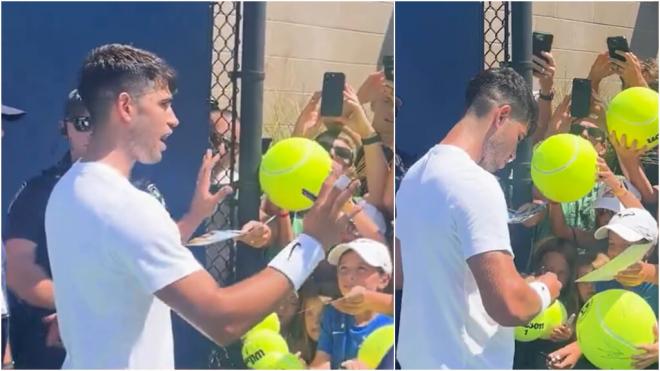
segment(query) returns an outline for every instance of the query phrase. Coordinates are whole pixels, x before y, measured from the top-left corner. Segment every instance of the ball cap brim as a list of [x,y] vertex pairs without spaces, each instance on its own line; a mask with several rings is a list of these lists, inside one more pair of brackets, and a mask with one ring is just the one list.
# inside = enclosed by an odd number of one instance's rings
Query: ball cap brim
[[354,251],[369,265],[383,269],[384,272],[388,274],[392,274],[392,261],[388,247],[380,242],[366,238],[360,238],[350,242],[340,244],[333,248],[328,255],[327,261],[333,265],[338,265],[340,259],[343,254],[350,250]]
[[647,240],[655,244],[658,239],[658,225],[654,218],[647,210],[635,208],[629,208],[621,211],[614,215],[608,224],[597,229],[593,236],[598,240],[608,238],[608,231],[612,231],[628,242],[636,242],[642,240]]
[[3,105],[2,106],[2,116],[7,119],[12,120],[16,119],[25,114],[25,111],[19,109],[14,107]]

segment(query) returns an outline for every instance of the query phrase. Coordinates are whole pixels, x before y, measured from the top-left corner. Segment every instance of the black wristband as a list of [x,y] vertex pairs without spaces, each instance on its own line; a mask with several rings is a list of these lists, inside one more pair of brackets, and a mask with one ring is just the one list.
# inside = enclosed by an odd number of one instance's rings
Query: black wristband
[[382,142],[381,136],[376,132],[375,133],[367,137],[362,139],[362,145],[368,145]]
[[552,101],[554,97],[554,91],[551,91],[549,95],[546,95],[542,94],[539,90],[539,98],[546,101]]

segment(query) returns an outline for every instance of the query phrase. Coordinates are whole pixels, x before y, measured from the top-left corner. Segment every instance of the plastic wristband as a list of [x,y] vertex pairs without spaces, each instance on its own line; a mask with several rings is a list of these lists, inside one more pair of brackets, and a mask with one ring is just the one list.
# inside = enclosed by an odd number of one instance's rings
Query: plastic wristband
[[293,285],[296,292],[312,273],[319,263],[325,259],[325,253],[322,246],[317,240],[310,236],[305,234],[301,234],[279,252],[267,265],[279,271],[289,279]]
[[549,289],[546,284],[539,281],[534,281],[530,283],[529,282],[529,286],[536,292],[539,297],[541,301],[541,308],[539,312],[542,312],[550,306],[552,300]]

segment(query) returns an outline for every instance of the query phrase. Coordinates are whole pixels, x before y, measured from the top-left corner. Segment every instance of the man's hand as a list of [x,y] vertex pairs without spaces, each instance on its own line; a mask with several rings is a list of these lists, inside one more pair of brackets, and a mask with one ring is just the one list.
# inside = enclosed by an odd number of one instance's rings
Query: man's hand
[[549,340],[553,341],[554,342],[561,342],[569,340],[572,336],[573,335],[573,331],[572,327],[566,324],[557,327],[553,329],[550,335]]
[[359,185],[359,181],[355,180],[351,181],[348,187],[341,189],[335,185],[337,178],[336,174],[332,174],[327,177],[322,186],[318,196],[312,207],[306,213],[303,220],[303,233],[315,238],[327,250],[340,242],[340,237],[346,229],[351,218],[361,210],[358,206],[350,215],[342,212],[342,208],[351,197]]
[[556,351],[549,354],[546,361],[546,364],[549,369],[572,369],[580,358],[581,354],[578,343],[574,342]]
[[551,272],[548,272],[536,277],[535,280],[544,283],[548,288],[550,292],[551,298],[552,302],[553,301],[558,298],[562,287],[562,283],[558,279],[555,273]]
[[598,173],[597,174],[598,179],[608,186],[612,190],[616,190],[622,187],[621,183],[614,173],[612,172],[607,163],[602,157],[598,157],[597,160]]
[[350,359],[352,360],[347,360],[341,363],[341,367],[344,369],[355,370],[363,370],[370,369],[370,367],[365,364],[364,363],[357,359]]
[[655,343],[643,345],[636,347],[643,352],[642,353],[631,356],[633,368],[638,369],[644,369],[653,364],[658,362],[658,328],[657,323],[653,326],[653,331],[655,338]]
[[253,247],[258,248],[264,247],[270,240],[272,233],[271,229],[265,223],[258,221],[250,221],[245,224],[241,230],[243,233],[235,239],[242,242],[243,242]]
[[57,313],[52,314],[44,317],[43,316],[42,321],[47,328],[46,341],[46,346],[51,347],[61,347],[63,346],[60,338],[58,321],[57,318]]
[[642,73],[641,64],[638,59],[633,53],[617,50],[616,53],[625,58],[625,62],[615,59],[610,59],[610,61],[613,65],[616,73],[620,75],[624,81],[626,88],[633,87],[649,87]]
[[300,136],[309,137],[309,135],[313,135],[315,131],[314,128],[322,126],[322,123],[320,115],[321,97],[321,92],[318,91],[313,93],[309,100],[302,110],[296,121],[293,136]]
[[590,70],[588,77],[592,82],[592,86],[597,89],[600,82],[605,78],[615,73],[611,63],[610,64],[609,52],[607,51],[598,55],[595,60]]
[[570,124],[572,119],[570,113],[571,96],[567,95],[557,107],[553,113],[549,121],[549,129],[553,129],[555,131],[549,134],[554,134],[564,132],[568,132]]
[[637,286],[644,282],[654,283],[654,279],[657,275],[657,265],[644,262],[638,262],[631,265],[625,269],[617,273],[615,279],[624,286],[631,287]]
[[228,186],[221,188],[217,193],[213,194],[209,190],[211,182],[211,173],[213,168],[220,158],[219,154],[213,156],[211,150],[207,149],[202,161],[202,164],[198,173],[195,192],[188,213],[192,216],[202,220],[212,215],[220,202],[228,195],[232,192],[232,188]]
[[365,104],[373,101],[379,97],[384,86],[385,78],[384,71],[379,71],[370,74],[365,80],[357,91],[357,95],[358,99],[361,104]]
[[547,59],[540,58],[534,55],[532,56],[533,66],[533,73],[535,77],[539,78],[539,82],[540,88],[541,93],[546,95],[550,93],[552,89],[554,82],[554,77],[556,69],[555,61],[551,53],[547,52],[542,52],[542,55]]
[[344,114],[340,117],[336,119],[336,121],[346,126],[354,131],[362,138],[369,136],[374,130],[366,115],[364,110],[354,90],[347,84],[344,91]]
[[346,313],[350,315],[356,315],[364,312],[370,310],[367,300],[367,289],[361,286],[354,286],[344,297],[334,301],[331,303],[333,307],[342,312]]
[[649,148],[645,145],[638,148],[638,143],[636,139],[629,145],[627,139],[626,134],[622,135],[619,141],[616,131],[612,131],[609,136],[609,139],[616,152],[620,157],[622,161],[639,161],[639,159]]

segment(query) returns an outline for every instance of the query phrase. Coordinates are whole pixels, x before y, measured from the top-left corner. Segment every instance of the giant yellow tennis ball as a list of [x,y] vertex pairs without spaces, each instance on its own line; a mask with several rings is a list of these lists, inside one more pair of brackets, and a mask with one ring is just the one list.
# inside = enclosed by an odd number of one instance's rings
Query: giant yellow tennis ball
[[308,367],[295,355],[290,353],[275,352],[271,352],[255,362],[252,368],[258,370],[303,370]]
[[253,368],[257,362],[268,354],[275,352],[285,353],[289,352],[288,346],[284,338],[278,333],[271,330],[264,329],[253,332],[248,336],[243,339],[242,353],[243,361],[248,368]]
[[383,358],[394,344],[394,325],[386,325],[375,330],[365,338],[359,348],[357,358],[371,369],[376,369],[381,362]]
[[602,369],[633,369],[631,356],[641,353],[635,346],[654,343],[653,325],[657,322],[653,310],[645,300],[634,292],[621,289],[612,289],[598,293],[585,303],[581,309],[578,318],[576,328],[578,343],[583,354],[592,364]]
[[587,194],[595,185],[597,170],[597,154],[591,143],[582,137],[570,134],[558,134],[550,137],[539,144],[533,152],[531,164],[531,176],[534,184],[544,196],[556,202],[571,202],[579,199]]
[[281,326],[278,315],[274,312],[267,316],[260,322],[255,325],[247,332],[243,335],[243,339],[247,337],[252,333],[261,330],[271,330],[279,334]]
[[618,139],[621,140],[622,134],[626,134],[627,144],[631,145],[633,140],[637,140],[638,147],[647,146],[651,148],[655,147],[658,143],[658,93],[651,89],[643,87],[633,87],[622,91],[615,96],[609,104],[606,115],[608,131],[610,132],[615,131]]
[[547,339],[555,328],[563,324],[567,318],[566,310],[563,304],[557,300],[545,310],[532,319],[529,323],[524,326],[517,326],[514,331],[515,339],[522,342],[528,342],[536,340],[540,338]]
[[313,201],[303,194],[303,188],[315,196],[319,193],[322,184],[331,171],[331,158],[327,151],[319,144],[312,140],[305,138],[294,137],[280,141],[270,148],[263,157],[259,171],[259,179],[262,189],[273,203],[280,208],[291,211],[299,211],[312,207]]

